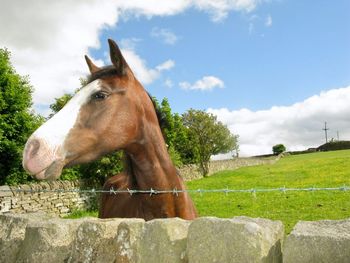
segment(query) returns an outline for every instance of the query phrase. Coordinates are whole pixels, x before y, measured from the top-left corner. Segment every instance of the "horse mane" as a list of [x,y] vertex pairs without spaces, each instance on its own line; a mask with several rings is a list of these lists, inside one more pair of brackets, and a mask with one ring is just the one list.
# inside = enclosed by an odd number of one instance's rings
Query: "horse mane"
[[147,92],[148,95],[152,103],[156,113],[159,125],[162,131],[166,128],[169,124],[164,113],[165,112],[162,112],[160,108],[156,102],[155,98],[154,98]]

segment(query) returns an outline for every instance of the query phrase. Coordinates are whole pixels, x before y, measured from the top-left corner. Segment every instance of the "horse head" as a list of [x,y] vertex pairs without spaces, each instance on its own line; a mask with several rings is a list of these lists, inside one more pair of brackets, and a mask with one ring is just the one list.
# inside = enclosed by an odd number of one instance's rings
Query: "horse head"
[[85,56],[91,74],[88,80],[88,84],[82,88],[74,96],[63,108],[34,132],[27,141],[23,154],[23,168],[37,179],[57,179],[61,174],[63,167],[93,161],[105,154],[128,147],[141,140],[141,134],[146,125],[158,125],[157,118],[151,101],[147,93],[135,77],[114,40],[108,40],[112,65],[101,68],[96,66],[89,58]]

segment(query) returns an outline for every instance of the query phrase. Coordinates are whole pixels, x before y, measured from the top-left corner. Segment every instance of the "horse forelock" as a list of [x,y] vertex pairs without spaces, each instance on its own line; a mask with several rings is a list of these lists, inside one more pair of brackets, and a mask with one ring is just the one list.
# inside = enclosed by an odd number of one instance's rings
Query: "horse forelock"
[[101,68],[99,71],[95,72],[88,76],[87,80],[87,84],[88,84],[94,81],[94,80],[101,79],[103,78],[116,76],[121,77],[121,76],[117,70],[114,66],[110,65],[111,66],[106,66]]

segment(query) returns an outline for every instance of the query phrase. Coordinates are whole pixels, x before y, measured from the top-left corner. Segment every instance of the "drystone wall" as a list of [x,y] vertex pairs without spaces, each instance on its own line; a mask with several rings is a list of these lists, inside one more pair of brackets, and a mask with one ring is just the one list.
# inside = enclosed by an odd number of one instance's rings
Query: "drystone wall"
[[350,256],[350,220],[305,222],[299,222],[290,235],[284,237],[284,228],[281,222],[258,218],[236,217],[229,219],[222,219],[211,217],[205,217],[190,221],[183,220],[178,218],[168,219],[157,219],[146,222],[142,219],[98,219],[94,218],[72,219],[55,218],[42,213],[27,214],[10,214],[0,215],[0,261],[5,263],[20,262],[102,262],[106,263],[111,262],[165,262],[169,263],[176,262],[237,262],[242,263],[260,262],[271,263],[287,262],[299,263],[328,262],[332,263],[349,262]]
[[[96,207],[97,201],[96,203],[97,196],[91,193],[73,192],[58,192],[61,190],[85,189],[87,188],[91,189],[95,187],[94,184],[87,181],[52,181],[48,182],[45,182],[15,186],[0,186],[0,214],[7,213],[24,213],[40,211],[61,216],[65,216],[74,210],[85,210]],[[51,192],[44,192],[49,190]],[[16,190],[22,190],[19,192]]]
[[[59,192],[59,190],[92,189],[101,189],[101,186],[95,184],[87,181],[51,181],[15,186],[0,186],[0,214],[7,213],[23,213],[41,211],[51,214],[55,214],[62,217],[68,214],[74,210],[84,210],[96,207],[98,196],[90,193],[74,192]],[[278,159],[246,158],[239,158],[228,160],[210,162],[210,175],[218,171],[225,170],[231,170],[246,166],[274,163]],[[186,181],[202,178],[202,176],[198,171],[197,166],[193,165],[181,167],[180,173]],[[18,189],[23,190],[23,192],[17,192]],[[58,192],[44,192],[49,190]]]
[[[219,171],[226,170],[234,170],[242,167],[259,165],[266,164],[272,164],[279,160],[281,156],[266,158],[237,158],[226,160],[211,161],[209,165],[209,176]],[[200,173],[197,165],[185,165],[179,169],[180,174],[185,181],[189,181],[202,178],[203,177]]]

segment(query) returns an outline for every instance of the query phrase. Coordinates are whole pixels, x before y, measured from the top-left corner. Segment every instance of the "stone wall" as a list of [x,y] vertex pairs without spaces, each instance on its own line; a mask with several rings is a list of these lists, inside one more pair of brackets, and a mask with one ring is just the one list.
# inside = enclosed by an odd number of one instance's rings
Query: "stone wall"
[[[73,210],[84,210],[96,207],[96,195],[84,193],[72,192],[37,192],[33,193],[30,191],[61,190],[68,190],[86,188],[94,188],[94,184],[81,181],[53,181],[49,182],[45,182],[15,186],[0,186],[0,214],[7,213],[26,213],[30,212],[43,211],[49,214],[54,214],[64,216],[71,212]],[[18,189],[24,190],[24,192],[17,192]]]
[[[259,165],[266,164],[272,164],[276,162],[281,156],[276,157],[266,158],[236,158],[227,160],[211,161],[209,167],[209,176],[219,171],[226,170],[234,170],[242,167]],[[197,165],[185,165],[179,169],[180,173],[182,177],[185,181],[189,181],[202,178],[203,177],[199,172]]]
[[190,221],[183,220],[178,218],[168,219],[158,219],[146,222],[142,219],[98,219],[94,218],[72,219],[66,219],[54,218],[42,213],[33,214],[12,214],[0,215],[0,258],[3,263],[22,262],[98,262],[165,262],[169,263],[176,262],[238,262],[242,263],[261,262],[271,263],[288,262],[318,262],[349,262],[350,256],[350,220],[307,222],[299,222],[290,235],[285,237],[282,222],[258,218],[236,217],[229,219],[222,219],[211,217],[205,217]]
[[[50,214],[54,214],[64,216],[75,210],[86,210],[97,206],[96,197],[97,196],[90,193],[65,192],[39,192],[33,193],[30,191],[60,190],[85,189],[99,189],[102,187],[86,181],[53,181],[49,182],[44,182],[14,186],[0,186],[0,214],[11,212],[12,213],[25,213],[30,212],[43,211]],[[210,163],[210,175],[218,171],[225,170],[233,170],[245,166],[250,166],[264,164],[273,164],[277,159],[249,158],[239,158],[237,159],[219,161],[214,161]],[[180,172],[185,181],[187,181],[202,178],[195,165],[189,165],[181,168]],[[15,192],[19,189],[24,190],[24,192]]]

